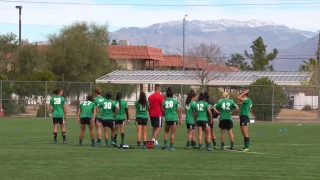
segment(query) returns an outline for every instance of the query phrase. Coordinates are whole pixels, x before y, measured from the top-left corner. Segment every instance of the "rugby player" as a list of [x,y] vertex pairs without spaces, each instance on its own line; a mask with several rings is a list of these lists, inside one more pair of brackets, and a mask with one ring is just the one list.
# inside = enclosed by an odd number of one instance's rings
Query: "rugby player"
[[135,102],[136,114],[136,122],[137,136],[137,140],[138,148],[141,148],[141,133],[143,133],[143,148],[145,149],[147,148],[147,144],[146,144],[148,139],[147,138],[148,119],[149,102],[147,100],[146,95],[144,92],[140,92],[139,98],[138,101]]
[[62,97],[63,93],[63,90],[60,88],[56,88],[58,89],[53,90],[53,92],[55,95],[50,100],[50,104],[49,109],[50,109],[52,113],[53,123],[53,130],[54,142],[56,145],[57,141],[57,132],[58,124],[60,124],[63,139],[63,143],[66,144],[67,144],[65,122],[67,118],[67,108],[66,104],[65,99],[66,98]]
[[[213,118],[217,118],[218,117],[216,113],[214,112],[213,107],[214,106],[214,102],[210,100],[209,94],[206,91],[204,94],[205,100],[205,102],[209,103],[208,104]],[[213,144],[214,149],[218,149],[216,142],[216,136],[214,132],[214,121],[210,122],[210,120],[208,120],[209,122],[210,129],[210,133]],[[208,117],[209,119],[209,116]]]
[[[104,136],[106,147],[109,147],[109,141],[108,132],[108,128],[110,128],[112,132],[111,138],[112,137],[114,137],[116,132],[115,131],[115,117],[117,114],[119,110],[120,109],[116,106],[116,102],[112,100],[111,99],[112,96],[110,92],[107,92],[106,95],[106,99],[105,99],[100,103],[99,104],[96,109],[98,114],[102,115],[102,125],[104,128]],[[102,110],[102,112],[100,112],[100,107]]]
[[91,142],[91,146],[95,146],[94,135],[94,124],[96,113],[96,109],[93,101],[93,97],[90,95],[86,97],[86,101],[80,104],[79,109],[77,114],[78,120],[77,118],[79,124],[81,124],[80,128],[79,145],[80,146],[82,146],[82,143],[86,127],[86,125],[88,125],[90,132]]
[[[212,151],[213,150],[210,146],[210,129],[209,122],[211,122],[213,121],[212,115],[209,107],[208,103],[204,101],[205,99],[204,94],[202,93],[200,93],[199,98],[199,102],[197,102],[196,107],[196,121],[198,128],[198,139],[199,149],[201,152],[202,148],[202,133],[204,129],[205,133],[206,148],[208,151]],[[209,114],[209,118],[208,117]],[[207,120],[209,119],[209,121]]]
[[167,143],[168,139],[168,135],[170,131],[170,145],[169,150],[170,150],[174,151],[175,149],[173,146],[175,138],[175,134],[178,122],[180,125],[182,124],[181,113],[179,106],[179,102],[174,99],[173,98],[173,93],[171,89],[171,87],[169,87],[166,92],[166,95],[167,97],[163,103],[163,108],[165,112],[165,123],[166,123],[165,127],[164,138],[164,145],[162,149],[166,149],[168,147]]
[[225,130],[229,131],[228,132],[231,143],[231,147],[228,149],[233,150],[234,148],[234,137],[232,129],[233,128],[233,124],[232,117],[231,113],[233,109],[238,109],[238,107],[233,100],[229,99],[229,95],[227,92],[223,92],[222,94],[224,98],[225,99],[221,99],[218,103],[214,105],[214,111],[219,114],[219,126],[221,134],[221,149],[224,150],[225,148],[224,144],[225,136]]
[[[95,125],[97,137],[96,145],[100,145],[101,143],[101,137],[102,139],[101,130],[101,126],[102,116],[97,113],[96,114],[95,121]],[[96,88],[95,91],[95,95],[96,97],[94,99],[94,105],[97,107],[103,100],[104,102],[104,98],[100,95],[102,94],[102,90],[100,88]],[[100,112],[104,111],[102,110],[104,109],[100,108]]]
[[188,136],[186,145],[185,149],[190,149],[191,146],[195,148],[196,147],[195,132],[196,126],[195,121],[196,117],[195,119],[196,102],[195,102],[197,98],[196,94],[192,89],[188,94],[186,101],[185,110],[186,116],[185,120],[187,128]]
[[249,142],[250,140],[248,132],[248,126],[250,122],[250,110],[252,106],[252,102],[250,98],[248,98],[249,92],[249,90],[245,90],[247,91],[243,91],[238,97],[238,98],[242,103],[240,111],[240,127],[242,134],[244,138],[244,148],[242,149],[245,153],[246,152],[250,151],[249,146]]
[[149,96],[148,100],[150,104],[149,110],[149,114],[151,123],[152,128],[153,126],[152,135],[152,140],[154,141],[155,147],[159,146],[157,139],[158,136],[161,130],[162,124],[162,106],[164,99],[164,97],[160,94],[161,90],[161,89],[160,85],[155,85],[155,93],[150,96]]
[[114,138],[112,142],[112,145],[116,146],[117,140],[117,133],[119,128],[120,128],[121,136],[121,143],[123,146],[124,142],[124,136],[125,138],[124,130],[124,126],[125,120],[128,124],[129,122],[128,106],[127,102],[122,99],[122,93],[120,92],[118,92],[116,97],[117,107],[119,108],[119,112],[118,113],[115,117],[115,124],[116,126],[114,131],[116,132]]

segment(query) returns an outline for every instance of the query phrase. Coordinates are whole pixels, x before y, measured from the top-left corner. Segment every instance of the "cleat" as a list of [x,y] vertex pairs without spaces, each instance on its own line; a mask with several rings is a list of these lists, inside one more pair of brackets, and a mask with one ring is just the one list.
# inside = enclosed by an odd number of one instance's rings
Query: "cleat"
[[221,147],[221,150],[225,150],[225,147]]
[[175,151],[176,149],[172,147],[168,149],[171,151]]
[[67,141],[65,140],[64,139],[63,144],[67,144]]
[[228,147],[230,148],[226,148],[229,150],[234,150],[234,147]]
[[138,149],[141,149],[143,147],[140,145],[138,145]]
[[93,143],[93,144],[90,145],[93,147],[95,147],[97,145]]
[[111,142],[111,145],[115,147],[118,147],[115,142]]
[[82,146],[82,144],[77,145],[80,146]]
[[207,147],[206,150],[208,151],[212,151],[214,150],[210,147]]
[[100,146],[102,144],[100,143],[95,143],[96,146]]
[[199,149],[199,147],[193,147],[193,149]]
[[189,150],[193,147],[185,147],[186,150]]
[[164,150],[168,147],[166,146],[165,146],[160,149]]
[[202,148],[198,148],[199,151],[202,151]]
[[57,140],[55,140],[54,139],[53,144],[57,144]]
[[245,148],[245,149],[238,150],[244,152],[249,152],[251,150],[249,148]]
[[109,148],[110,147],[108,143],[106,146],[106,148]]
[[144,144],[143,149],[148,149],[147,146],[146,147]]
[[214,146],[214,149],[219,149],[219,147],[218,146]]

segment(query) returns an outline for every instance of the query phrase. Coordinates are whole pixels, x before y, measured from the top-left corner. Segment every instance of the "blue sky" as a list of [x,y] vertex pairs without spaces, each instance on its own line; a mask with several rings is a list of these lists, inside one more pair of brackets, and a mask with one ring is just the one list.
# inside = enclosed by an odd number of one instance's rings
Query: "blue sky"
[[[110,32],[125,27],[133,26],[140,27],[146,27],[154,23],[181,20],[188,13],[188,20],[214,20],[225,19],[245,21],[245,20],[254,19],[273,22],[286,25],[293,28],[315,31],[320,29],[320,23],[318,23],[320,15],[320,4],[316,5],[298,5],[276,6],[254,6],[202,7],[166,7],[122,6],[99,6],[77,5],[31,4],[19,3],[23,6],[22,15],[23,32],[22,37],[31,41],[42,41],[46,39],[46,35],[52,33],[57,32],[63,25],[67,25],[76,21],[91,21],[99,23],[108,23]],[[203,0],[133,0],[45,0],[29,0],[33,1],[70,2],[97,3],[119,3],[123,4],[127,3],[144,4],[202,4],[206,5],[211,4],[248,3],[268,3],[297,2],[297,0]],[[18,11],[14,8],[18,3],[10,3],[0,2],[0,34],[9,32],[18,33]],[[314,0],[301,0],[300,2],[314,2]]]

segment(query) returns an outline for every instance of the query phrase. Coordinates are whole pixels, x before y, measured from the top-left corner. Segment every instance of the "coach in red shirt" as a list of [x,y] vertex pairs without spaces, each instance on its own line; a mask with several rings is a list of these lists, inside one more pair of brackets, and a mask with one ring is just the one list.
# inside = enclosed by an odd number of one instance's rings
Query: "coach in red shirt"
[[155,146],[159,146],[158,145],[157,137],[161,130],[162,124],[162,106],[164,99],[164,97],[160,94],[161,90],[161,89],[160,85],[155,85],[155,93],[150,96],[149,96],[148,100],[150,104],[149,110],[149,114],[151,122],[151,124],[153,128],[152,135],[152,139],[155,143]]

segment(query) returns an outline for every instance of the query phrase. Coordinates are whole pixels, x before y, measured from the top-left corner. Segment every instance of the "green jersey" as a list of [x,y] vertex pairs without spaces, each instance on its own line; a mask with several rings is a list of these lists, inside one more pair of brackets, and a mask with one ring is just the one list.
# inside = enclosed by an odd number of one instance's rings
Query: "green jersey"
[[195,124],[194,119],[194,113],[196,109],[196,102],[192,101],[191,100],[190,104],[185,106],[186,120],[185,118],[186,124]]
[[245,98],[243,104],[241,106],[240,113],[240,117],[241,115],[246,116],[250,119],[250,110],[252,106],[252,102],[250,98]]
[[64,97],[57,95],[55,96],[53,96],[50,100],[50,106],[54,107],[53,108],[52,117],[60,118],[65,116],[64,107],[65,103],[66,105],[65,99]]
[[178,101],[174,100],[176,99],[170,98],[166,98],[164,102],[163,103],[163,107],[165,110],[165,120],[168,121],[177,121],[178,119],[178,114],[177,110],[179,105]]
[[214,106],[219,112],[220,110],[219,120],[232,120],[232,118],[231,111],[236,108],[237,108],[237,106],[233,100],[229,99],[223,99],[221,100],[216,104]]
[[[104,98],[103,97],[99,95],[100,96],[95,97],[94,100],[94,105],[97,106],[103,101],[104,101]],[[100,116],[97,112],[96,117],[97,118],[102,118],[102,116]],[[103,109],[100,107],[99,109],[102,114],[103,110]]]
[[95,108],[95,106],[93,102],[89,101],[86,101],[80,104],[80,112],[81,110],[80,117],[82,118],[86,117],[88,118],[92,118],[93,116],[93,112]]
[[125,109],[129,108],[128,107],[128,105],[126,101],[122,100],[120,100],[120,104],[121,104],[120,106],[118,101],[116,101],[117,107],[119,107],[119,111],[117,115],[115,116],[115,120],[125,120]]
[[138,103],[140,102],[136,101],[134,105],[135,105],[136,111],[136,118],[148,118],[149,102],[147,102],[145,107],[142,107],[142,105]]
[[99,109],[102,108],[102,120],[113,120],[115,119],[113,115],[113,114],[115,111],[116,107],[116,103],[112,100],[110,100],[104,99],[99,105]]
[[196,107],[197,121],[208,121],[208,114],[207,114],[209,106],[207,102],[202,101],[198,101],[200,102],[196,103]]

